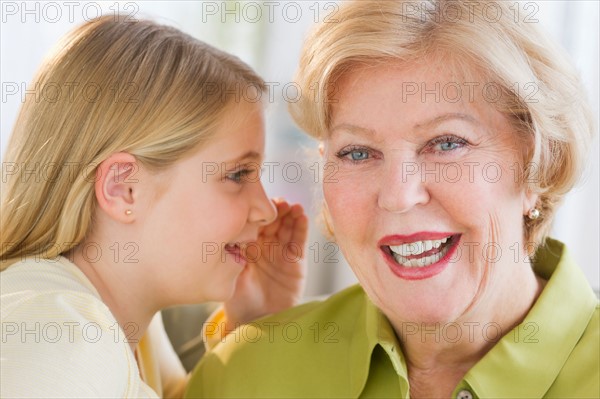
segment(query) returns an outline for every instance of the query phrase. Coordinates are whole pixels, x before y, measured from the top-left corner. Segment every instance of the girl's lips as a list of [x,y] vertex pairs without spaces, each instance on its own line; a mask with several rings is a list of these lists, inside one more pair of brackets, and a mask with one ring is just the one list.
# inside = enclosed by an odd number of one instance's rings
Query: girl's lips
[[[386,262],[394,274],[399,277],[406,280],[421,280],[433,277],[446,269],[455,253],[461,238],[460,234],[450,235],[452,236],[450,244],[446,254],[438,261],[430,265],[420,267],[416,266],[412,267],[403,266],[396,261],[393,256],[386,247],[386,244],[380,245],[380,250]],[[400,245],[409,242],[413,242],[416,240],[411,237],[410,241],[399,242],[396,240],[392,240],[393,244],[390,245]],[[439,239],[449,236],[444,233],[442,235],[435,238],[428,238],[433,236],[428,234],[427,238],[421,238],[421,240],[430,239]]]
[[226,246],[225,248],[225,252],[231,255],[233,255],[235,262],[244,265],[247,263],[247,258],[243,255],[240,247],[236,245],[237,246]]

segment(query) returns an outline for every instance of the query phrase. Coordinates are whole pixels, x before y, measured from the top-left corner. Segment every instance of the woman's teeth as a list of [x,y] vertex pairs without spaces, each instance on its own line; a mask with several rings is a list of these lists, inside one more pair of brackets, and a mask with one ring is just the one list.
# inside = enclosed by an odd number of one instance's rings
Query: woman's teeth
[[420,255],[434,248],[439,248],[448,241],[450,237],[439,240],[427,240],[408,243],[397,246],[390,246],[390,248],[392,255],[396,261],[403,266],[408,267],[424,267],[436,263],[447,254],[451,246],[449,245],[444,246],[440,251],[423,257],[410,259],[405,256],[415,256]]
[[434,248],[438,248],[447,241],[451,237],[447,237],[440,240],[431,240],[417,241],[396,246],[390,246],[391,251],[396,254],[403,256],[410,256],[419,255]]

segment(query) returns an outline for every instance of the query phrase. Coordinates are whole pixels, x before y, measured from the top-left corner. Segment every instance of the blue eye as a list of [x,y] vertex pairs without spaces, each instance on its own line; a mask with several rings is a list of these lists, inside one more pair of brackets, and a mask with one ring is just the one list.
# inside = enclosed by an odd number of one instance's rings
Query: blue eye
[[445,153],[450,152],[464,147],[469,144],[465,139],[452,135],[448,135],[434,138],[429,144],[433,151],[439,153]]
[[351,151],[350,154],[349,154],[352,160],[355,161],[363,160],[368,158],[368,152],[363,150],[353,150],[355,151]]
[[227,179],[240,185],[243,181],[244,177],[248,176],[251,172],[251,170],[247,169],[243,169],[226,175]]
[[336,154],[337,157],[341,159],[356,163],[367,160],[371,157],[370,149],[359,147],[352,147],[343,149]]
[[460,144],[453,142],[443,142],[445,143],[440,143],[440,147],[442,151],[447,151],[452,150],[460,146],[458,145]]

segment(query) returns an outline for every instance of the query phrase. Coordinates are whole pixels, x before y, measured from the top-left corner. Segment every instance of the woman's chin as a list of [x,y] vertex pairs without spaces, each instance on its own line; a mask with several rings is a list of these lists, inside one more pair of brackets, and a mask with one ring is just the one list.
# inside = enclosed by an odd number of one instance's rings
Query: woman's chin
[[391,305],[380,307],[393,324],[404,323],[414,323],[420,325],[442,325],[456,322],[461,316],[468,305],[460,301],[455,302],[441,301],[432,301],[424,298],[422,300],[412,298],[409,300],[403,300]]

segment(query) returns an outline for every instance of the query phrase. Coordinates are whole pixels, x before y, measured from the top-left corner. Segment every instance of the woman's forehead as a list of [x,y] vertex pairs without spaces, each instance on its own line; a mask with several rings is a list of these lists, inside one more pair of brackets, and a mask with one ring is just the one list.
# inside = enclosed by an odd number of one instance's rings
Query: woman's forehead
[[466,80],[461,74],[440,65],[413,63],[390,62],[376,66],[360,68],[348,71],[339,81],[331,108],[331,117],[327,139],[341,127],[347,132],[368,131],[380,133],[400,129],[416,132],[444,123],[466,123],[486,129],[494,130],[499,126],[506,128],[504,116],[497,110],[495,96],[503,90],[499,85],[491,85],[487,82]]
[[406,87],[419,86],[431,82],[450,86],[454,84],[469,86],[476,86],[477,84],[490,82],[489,73],[483,73],[482,68],[472,62],[468,62],[448,53],[436,53],[412,59],[404,60],[393,59],[376,61],[376,63],[352,63],[345,66],[342,73],[341,71],[331,83],[334,97],[338,93],[341,86],[351,84],[366,80],[375,80],[385,75],[385,79],[393,79],[404,83]]

